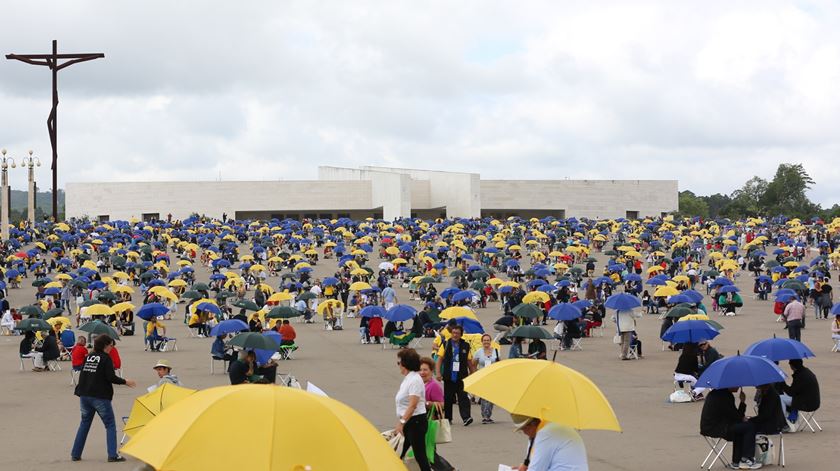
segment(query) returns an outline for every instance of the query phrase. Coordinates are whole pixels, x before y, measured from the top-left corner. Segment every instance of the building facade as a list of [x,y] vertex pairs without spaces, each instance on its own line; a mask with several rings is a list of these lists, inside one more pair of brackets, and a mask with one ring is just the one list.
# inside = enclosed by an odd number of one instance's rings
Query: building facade
[[430,219],[440,217],[545,217],[634,218],[660,215],[678,210],[678,182],[674,180],[482,180],[480,174],[368,166],[357,168],[320,166],[317,180],[304,181],[119,182],[68,183],[66,190],[66,217],[88,217],[99,220],[162,219],[171,214],[174,219],[183,219],[194,213],[210,216],[242,219],[301,218],[383,218],[387,220],[403,217]]

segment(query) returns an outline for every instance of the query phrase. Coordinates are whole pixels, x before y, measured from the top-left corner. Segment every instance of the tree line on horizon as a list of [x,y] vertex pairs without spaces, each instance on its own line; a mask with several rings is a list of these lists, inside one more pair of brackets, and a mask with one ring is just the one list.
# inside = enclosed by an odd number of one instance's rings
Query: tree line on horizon
[[801,164],[779,164],[773,179],[769,180],[755,176],[746,181],[742,187],[729,194],[718,193],[706,196],[698,195],[689,190],[679,192],[679,209],[675,215],[682,217],[723,218],[738,219],[749,217],[767,217],[778,216],[795,217],[803,219],[819,218],[825,220],[840,216],[840,206],[836,202],[831,208],[823,208],[809,199],[805,192],[813,187],[814,181]]

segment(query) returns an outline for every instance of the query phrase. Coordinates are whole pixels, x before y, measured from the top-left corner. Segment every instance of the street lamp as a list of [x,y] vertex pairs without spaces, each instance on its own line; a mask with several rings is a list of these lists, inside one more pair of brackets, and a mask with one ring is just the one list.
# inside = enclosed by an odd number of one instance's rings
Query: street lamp
[[7,157],[7,152],[5,148],[0,151],[0,168],[2,175],[0,182],[0,213],[0,239],[5,242],[9,239],[9,198],[8,175],[7,175],[9,164],[13,168],[17,167],[15,161],[11,156]]
[[34,167],[36,166],[40,167],[41,163],[38,157],[33,156],[33,151],[29,149],[28,154],[29,155],[22,158],[21,167],[28,167],[28,219],[30,227],[35,227],[35,209],[37,189],[34,176]]

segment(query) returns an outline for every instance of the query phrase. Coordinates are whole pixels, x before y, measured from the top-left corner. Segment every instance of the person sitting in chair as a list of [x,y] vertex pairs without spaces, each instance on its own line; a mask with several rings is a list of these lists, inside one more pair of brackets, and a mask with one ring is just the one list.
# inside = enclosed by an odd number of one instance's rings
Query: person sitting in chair
[[804,365],[802,359],[793,359],[789,361],[789,365],[793,371],[791,384],[782,386],[783,393],[780,398],[786,409],[787,418],[791,423],[795,424],[798,418],[798,411],[814,412],[820,408],[820,396],[819,385],[816,377],[813,372]]
[[754,461],[755,449],[756,423],[745,420],[744,416],[746,408],[745,399],[745,394],[742,390],[739,395],[740,403],[736,409],[733,392],[734,394],[739,388],[731,388],[729,389],[716,389],[710,392],[706,398],[701,414],[700,427],[701,435],[711,438],[721,438],[732,443],[732,463],[738,465],[740,469],[759,469],[762,465]]
[[85,360],[89,352],[86,346],[87,339],[83,336],[79,336],[76,343],[71,350],[71,363],[73,371],[81,371],[82,368],[85,362]]
[[755,423],[756,433],[770,435],[777,434],[786,427],[786,423],[782,409],[780,406],[780,397],[773,384],[756,386],[756,402],[758,405],[758,412],[756,416],[750,418],[749,421]]
[[278,330],[282,338],[280,345],[294,345],[296,337],[296,332],[294,328],[290,323],[289,319],[284,319]]

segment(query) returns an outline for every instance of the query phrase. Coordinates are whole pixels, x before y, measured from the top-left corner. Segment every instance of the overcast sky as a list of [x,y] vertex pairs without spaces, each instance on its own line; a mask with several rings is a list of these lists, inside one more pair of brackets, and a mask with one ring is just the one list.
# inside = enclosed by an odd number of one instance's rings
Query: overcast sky
[[[826,206],[840,199],[840,1],[536,1],[189,1],[2,1],[1,53],[47,53],[56,38],[61,52],[104,52],[107,58],[66,68],[59,75],[61,105],[59,109],[60,181],[147,180],[244,180],[315,179],[317,165],[383,165],[479,172],[486,178],[563,179],[679,179],[681,188],[704,194],[732,191],[755,174],[769,179],[780,162],[802,163],[817,182],[811,197]],[[49,187],[50,148],[45,124],[50,105],[50,70],[0,59],[0,145],[19,158],[31,147],[45,164],[37,171],[41,188]],[[10,171],[13,188],[25,189],[25,171]]]

